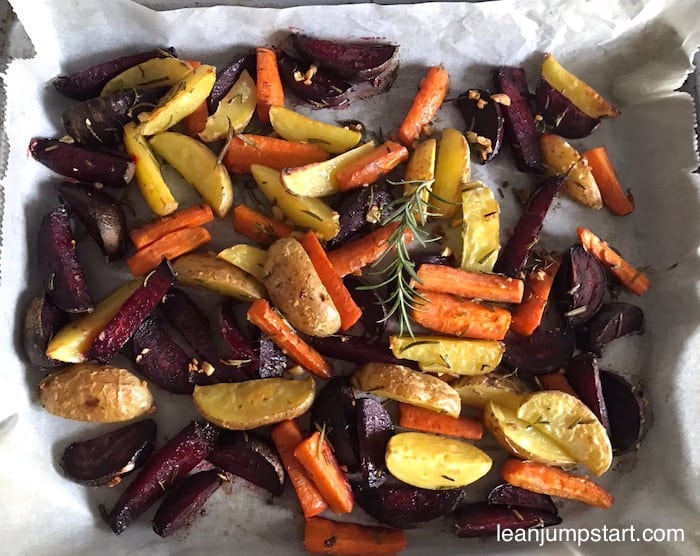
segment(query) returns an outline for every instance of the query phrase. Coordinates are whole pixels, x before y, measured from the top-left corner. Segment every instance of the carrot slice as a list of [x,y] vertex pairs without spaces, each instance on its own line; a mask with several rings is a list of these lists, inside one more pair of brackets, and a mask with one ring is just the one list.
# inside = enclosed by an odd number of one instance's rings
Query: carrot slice
[[276,345],[300,365],[310,372],[322,378],[331,378],[331,367],[316,350],[309,346],[275,310],[263,299],[256,299],[248,309],[247,316],[248,320],[260,328],[272,341]]
[[293,228],[285,223],[266,216],[245,205],[241,204],[236,206],[233,211],[233,224],[234,230],[252,240],[265,246],[269,246],[277,239],[291,235]]
[[341,321],[341,330],[345,331],[355,324],[362,315],[362,311],[356,303],[329,259],[324,249],[316,235],[309,231],[302,236],[300,241],[310,258],[315,269],[340,315]]
[[449,415],[440,414],[430,410],[410,404],[399,403],[399,426],[419,431],[475,440],[481,439],[483,435],[483,425],[481,421],[465,416],[461,416],[456,418]]
[[512,308],[512,316],[510,329],[523,336],[530,336],[540,324],[545,310],[554,279],[561,262],[557,260],[549,260],[543,267],[535,269],[528,274],[525,281],[525,291],[522,303]]
[[510,459],[503,464],[500,471],[502,478],[512,485],[534,492],[579,501],[594,506],[607,509],[613,505],[613,496],[598,484],[585,477],[575,475],[558,468],[535,462]]
[[382,176],[388,173],[402,162],[408,159],[409,154],[407,148],[400,144],[392,141],[387,141],[339,169],[335,176],[338,188],[343,191],[364,186],[375,182]]
[[314,144],[289,141],[272,137],[250,134],[237,134],[230,143],[222,162],[231,173],[249,173],[251,165],[257,164],[280,170],[287,167],[294,167],[322,161],[327,159],[328,155],[324,150]]
[[411,106],[399,129],[399,137],[404,146],[411,147],[419,137],[424,127],[432,121],[446,96],[449,84],[449,75],[443,66],[432,66],[419,86],[419,90],[413,101]]
[[171,260],[191,251],[211,241],[211,236],[205,228],[198,226],[196,227],[180,228],[161,237],[157,240],[140,249],[125,261],[134,276],[140,276],[156,268],[163,258]]
[[272,440],[277,450],[288,477],[294,489],[306,518],[316,516],[327,509],[328,505],[303,468],[293,454],[295,449],[303,440],[303,435],[296,421],[286,420],[275,425],[270,432]]
[[256,86],[257,102],[256,111],[259,119],[263,122],[270,122],[269,111],[271,106],[284,106],[284,92],[279,71],[276,52],[270,48],[260,47],[256,49]]
[[610,161],[605,147],[596,147],[584,153],[582,157],[586,159],[597,184],[604,204],[614,214],[622,216],[631,213],[635,207],[632,195],[624,192],[611,161]]
[[558,371],[548,373],[541,374],[536,377],[541,387],[545,390],[556,390],[564,392],[578,398],[578,395],[569,382],[564,374]]
[[199,204],[175,212],[152,221],[142,226],[132,229],[129,233],[129,237],[136,248],[140,249],[150,244],[171,232],[183,228],[200,226],[213,220],[214,216],[211,208],[205,204]]
[[297,445],[294,451],[294,455],[304,468],[312,481],[325,500],[332,511],[336,513],[350,513],[355,505],[351,487],[345,474],[340,467],[328,444],[318,431],[317,431]]
[[405,550],[407,542],[405,532],[399,529],[377,526],[364,525],[346,522],[338,522],[318,517],[305,520],[304,539],[304,545],[307,551],[313,554],[323,554],[339,556],[390,556]]
[[642,272],[637,269],[624,259],[607,244],[594,234],[588,229],[579,226],[577,229],[579,240],[586,250],[591,253],[607,268],[635,295],[640,296],[649,288],[650,283],[648,277]]
[[469,338],[492,340],[503,340],[512,320],[510,312],[503,308],[490,306],[443,293],[422,291],[421,295],[425,298],[418,306],[411,310],[411,318],[419,324],[427,328],[446,334]]
[[183,119],[183,124],[187,134],[194,137],[197,137],[199,133],[205,129],[208,116],[209,116],[208,110],[206,102],[202,102],[196,110]]
[[501,275],[470,271],[436,264],[421,264],[416,272],[419,280],[415,285],[416,289],[452,294],[467,298],[498,302],[513,303],[520,303],[523,296],[524,286],[522,280]]

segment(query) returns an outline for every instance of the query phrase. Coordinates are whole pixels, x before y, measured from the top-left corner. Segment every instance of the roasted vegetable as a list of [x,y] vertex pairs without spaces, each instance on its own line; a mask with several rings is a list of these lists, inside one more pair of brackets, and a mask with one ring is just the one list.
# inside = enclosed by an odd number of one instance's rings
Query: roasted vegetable
[[558,510],[551,497],[547,495],[532,492],[512,485],[507,483],[503,483],[493,488],[489,493],[487,501],[489,505],[504,506],[522,508],[527,508],[544,510],[556,515],[558,514]]
[[586,137],[598,126],[601,120],[587,115],[562,93],[542,78],[537,86],[535,94],[535,103],[539,114],[551,131],[563,137],[574,139]]
[[[234,305],[230,298],[221,302],[217,307],[217,318],[218,328],[227,350],[223,353],[222,362],[226,365],[217,364],[216,379],[224,380],[230,376],[236,381],[245,378],[251,379],[256,378],[271,378],[259,375],[260,357],[251,343],[244,335],[238,324],[234,311]],[[237,369],[233,372],[227,372],[230,365]]]
[[361,337],[335,335],[330,337],[318,338],[312,338],[310,342],[312,346],[325,356],[351,362],[362,365],[373,363],[400,365],[418,370],[418,365],[411,361],[396,358],[391,352],[386,345],[379,342],[373,343]]
[[621,455],[636,448],[646,432],[650,424],[651,412],[648,402],[642,395],[640,389],[633,386],[628,381],[618,374],[608,370],[600,370],[601,385],[608,413],[613,451],[614,455]]
[[450,385],[458,392],[463,406],[467,406],[482,409],[491,401],[501,406],[513,409],[517,407],[522,399],[532,390],[528,385],[512,373],[503,374],[496,371],[485,375],[469,376],[460,377]]
[[366,397],[356,400],[358,451],[360,462],[362,485],[371,488],[376,488],[383,484],[387,477],[385,458],[386,446],[395,429],[391,417],[388,412],[380,402],[372,398]]
[[120,90],[132,88],[159,88],[163,87],[170,88],[179,83],[193,72],[194,65],[189,62],[172,57],[152,58],[127,69],[110,79],[102,89],[100,95],[104,96],[112,94]]
[[504,119],[501,112],[501,102],[506,102],[501,95],[491,95],[488,91],[480,89],[471,89],[457,97],[457,106],[461,113],[465,123],[465,135],[470,144],[473,151],[477,153],[482,163],[486,163],[493,159],[499,152],[502,143],[504,131]]
[[346,193],[338,209],[339,215],[339,232],[326,243],[328,249],[334,249],[338,247],[354,235],[370,229],[381,221],[381,217],[386,212],[386,208],[393,198],[385,188],[373,186],[369,186]]
[[217,140],[226,139],[229,133],[241,133],[250,122],[255,112],[257,99],[256,92],[256,85],[248,71],[244,70],[239,78],[219,102],[216,111],[205,119],[203,129],[197,134],[203,142],[211,142]]
[[501,246],[500,241],[500,207],[494,196],[493,192],[481,182],[471,182],[462,189],[462,227],[461,231],[462,247],[460,266],[463,270],[485,272],[491,272],[497,260]]
[[610,435],[610,428],[605,400],[603,394],[599,371],[598,363],[595,357],[590,353],[581,353],[571,359],[566,366],[565,377],[577,395],[592,411]]
[[24,350],[31,364],[40,367],[50,368],[58,366],[62,363],[47,356],[46,352],[49,342],[58,331],[63,327],[67,320],[67,314],[54,305],[45,293],[32,299],[28,305],[24,317],[22,338]]
[[524,507],[500,507],[481,502],[464,505],[457,509],[452,525],[452,530],[457,537],[478,537],[491,536],[506,530],[528,529],[534,527],[543,527],[561,524],[562,519],[549,511]]
[[362,314],[358,323],[348,330],[348,333],[352,335],[359,335],[366,340],[367,345],[371,344],[381,338],[384,332],[388,320],[387,315],[388,310],[377,288],[367,288],[368,283],[362,279],[353,275],[347,275],[343,280],[357,306],[360,307]]
[[224,68],[216,71],[216,80],[207,99],[207,108],[209,114],[214,114],[218,107],[219,102],[225,97],[231,88],[238,80],[243,70],[247,70],[251,75],[255,75],[255,57],[247,54],[234,57]]
[[584,344],[587,349],[599,354],[604,346],[617,338],[632,334],[642,333],[644,329],[644,314],[641,308],[631,304],[622,302],[605,303],[593,318],[587,323]]
[[435,178],[431,187],[432,195],[429,200],[431,205],[429,213],[446,217],[453,215],[459,208],[462,198],[462,191],[471,180],[470,147],[468,141],[461,132],[453,128],[446,128],[442,133],[438,141],[435,168]]
[[532,335],[525,337],[509,331],[505,338],[505,351],[503,357],[505,362],[524,376],[530,376],[548,372],[564,364],[573,354],[575,347],[575,334],[572,328],[565,326],[551,328],[539,327]]
[[301,60],[285,55],[278,57],[278,64],[280,75],[284,84],[299,98],[310,103],[315,106],[324,107],[340,106],[349,102],[349,95],[352,87],[350,83],[330,72]]
[[604,269],[594,256],[584,249],[579,243],[570,248],[557,274],[554,287],[557,292],[558,303],[562,310],[569,326],[576,327],[591,319],[601,308],[607,288],[607,279]]

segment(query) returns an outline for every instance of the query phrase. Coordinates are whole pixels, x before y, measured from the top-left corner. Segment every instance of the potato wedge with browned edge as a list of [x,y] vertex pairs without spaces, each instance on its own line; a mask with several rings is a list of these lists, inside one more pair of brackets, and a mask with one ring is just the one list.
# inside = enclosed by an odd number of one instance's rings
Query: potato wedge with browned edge
[[247,244],[242,243],[233,245],[220,251],[217,255],[220,258],[249,273],[262,283],[264,279],[264,274],[263,269],[267,255],[267,251],[263,249]]
[[192,65],[185,61],[170,56],[166,57],[153,57],[127,69],[115,76],[105,84],[99,96],[111,94],[121,90],[139,87],[171,87],[179,82],[194,70]]
[[516,410],[523,398],[533,390],[524,382],[520,380],[513,374],[506,375],[495,373],[490,373],[485,375],[465,376],[459,378],[450,384],[460,395],[462,405],[482,409],[491,401],[501,406]]
[[316,144],[325,151],[334,154],[343,153],[357,146],[362,137],[361,132],[311,118],[282,106],[271,106],[270,111],[270,122],[273,128],[283,139]]

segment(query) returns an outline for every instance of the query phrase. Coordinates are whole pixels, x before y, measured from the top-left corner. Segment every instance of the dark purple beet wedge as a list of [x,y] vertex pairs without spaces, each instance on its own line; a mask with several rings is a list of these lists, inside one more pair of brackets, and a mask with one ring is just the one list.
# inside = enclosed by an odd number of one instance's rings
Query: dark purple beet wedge
[[64,364],[46,356],[46,350],[49,342],[54,335],[68,320],[68,315],[53,304],[45,293],[32,299],[27,308],[23,324],[23,344],[24,350],[31,364],[38,367],[51,368]]
[[216,80],[207,100],[208,114],[215,114],[220,102],[226,95],[239,78],[244,69],[247,69],[250,75],[255,77],[255,55],[251,54],[243,54],[233,58],[227,65],[217,72]]
[[461,113],[465,123],[465,135],[473,151],[477,153],[481,162],[486,163],[490,161],[498,154],[503,140],[504,130],[504,120],[501,110],[501,104],[488,91],[479,89],[471,89],[457,97],[456,104]]
[[545,527],[560,524],[562,520],[559,516],[545,510],[522,507],[511,507],[491,505],[484,503],[472,503],[460,507],[455,511],[452,530],[457,537],[480,537],[496,535],[499,530],[528,529],[534,527]]
[[535,103],[538,111],[551,132],[566,138],[575,139],[586,137],[599,125],[600,119],[588,116],[563,94],[548,83],[545,79],[541,79],[537,87],[535,95]]
[[644,314],[641,308],[632,304],[621,302],[611,302],[603,305],[596,315],[586,324],[585,339],[586,348],[595,353],[600,354],[604,346],[616,339],[627,335],[644,333]]
[[335,249],[356,234],[365,232],[370,230],[380,222],[387,206],[392,200],[392,196],[385,188],[372,186],[355,189],[345,195],[337,210],[339,214],[339,232],[325,244],[328,250]]
[[[222,359],[223,365],[217,365],[216,375],[219,380],[236,379],[241,375],[247,379],[261,378],[259,374],[260,360],[258,352],[245,335],[238,324],[234,310],[234,303],[231,298],[227,298],[218,305],[216,314],[219,332],[224,341],[225,349]],[[232,366],[236,369],[227,369]]]
[[396,429],[388,412],[380,402],[373,398],[361,398],[356,400],[357,412],[357,427],[358,447],[362,484],[366,485],[371,488],[375,488],[381,486],[387,478],[388,474],[385,463],[386,445]]
[[509,331],[504,339],[505,349],[503,358],[506,363],[517,370],[523,376],[533,376],[555,370],[567,362],[573,354],[575,347],[575,335],[572,328],[564,326],[550,329],[537,328],[531,336],[525,337]]
[[568,256],[564,257],[562,264],[556,276],[554,288],[558,306],[561,308],[569,326],[579,326],[591,319],[601,308],[607,288],[607,280],[605,270],[598,260],[579,243],[569,248]]
[[611,371],[600,369],[601,386],[607,409],[611,435],[611,442],[614,455],[618,456],[633,450],[637,447],[648,429],[651,419],[651,407],[643,397],[641,392],[620,375]]
[[280,55],[278,59],[279,72],[283,82],[291,92],[300,99],[308,102],[317,107],[331,107],[338,106],[348,103],[352,85],[348,82],[336,75],[323,69],[318,68],[307,62],[296,59],[286,55]]
[[603,393],[599,370],[598,363],[595,357],[592,353],[580,353],[569,361],[566,366],[565,373],[565,377],[578,396],[594,413],[610,436],[610,428],[607,409]]
[[558,510],[551,497],[547,495],[534,492],[506,483],[495,486],[490,492],[487,501],[489,505],[516,507],[523,507],[538,510],[542,510],[558,515]]

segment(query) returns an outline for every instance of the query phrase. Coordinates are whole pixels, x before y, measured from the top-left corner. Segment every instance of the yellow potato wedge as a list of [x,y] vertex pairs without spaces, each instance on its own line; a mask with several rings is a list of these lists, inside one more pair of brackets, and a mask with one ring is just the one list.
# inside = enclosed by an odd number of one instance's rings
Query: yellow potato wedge
[[360,142],[362,135],[359,131],[323,122],[298,113],[282,106],[271,106],[269,115],[271,124],[276,133],[288,141],[294,141],[312,143],[317,145],[328,153],[335,154],[343,153],[356,146]]
[[491,189],[480,182],[470,182],[462,191],[462,227],[461,231],[462,245],[460,267],[465,270],[480,272],[492,272],[500,250],[500,207]]
[[[417,144],[409,158],[406,167],[404,175],[404,196],[412,195],[420,182],[429,182],[435,180],[435,173],[437,146],[437,139],[428,139]],[[424,207],[431,201],[429,189],[424,189],[421,193],[421,201]],[[422,215],[418,214],[415,216],[420,220]],[[422,217],[428,217],[425,213]]]
[[99,96],[112,94],[119,90],[140,87],[171,87],[178,83],[194,70],[188,62],[172,57],[153,58],[130,68],[117,75],[105,84]]
[[254,114],[257,100],[256,87],[255,83],[247,70],[243,70],[239,78],[220,102],[215,113],[207,118],[205,128],[198,135],[203,142],[210,142],[227,138],[230,129],[236,134],[242,132],[248,124]]
[[309,197],[322,197],[341,192],[338,186],[335,176],[340,169],[373,149],[375,145],[373,141],[364,144],[344,153],[324,161],[293,168],[286,168],[281,171],[281,177],[282,183],[287,190],[294,194]]
[[395,357],[417,361],[422,371],[460,375],[480,375],[489,373],[497,367],[501,360],[505,348],[501,342],[484,340],[461,339],[450,337],[428,336],[405,337],[390,336],[390,347]]
[[170,128],[195,111],[207,99],[216,79],[216,67],[202,64],[196,68],[175,85],[170,90],[153,111],[139,114],[139,119],[142,123],[142,135],[151,136],[164,131]]
[[445,217],[453,215],[461,205],[461,192],[464,185],[470,181],[471,172],[470,165],[470,147],[464,135],[458,130],[449,127],[443,131],[437,146],[437,153],[435,171],[435,180],[432,190],[434,194],[432,201],[434,208],[433,212]]
[[503,375],[494,373],[483,375],[461,377],[450,384],[460,395],[462,405],[482,409],[491,401],[499,405],[516,411],[520,403],[531,390],[525,383],[511,375]]
[[147,383],[125,369],[96,363],[83,363],[73,365],[46,377],[39,385],[39,401],[50,413],[63,418],[89,422],[107,423],[127,421],[151,412],[155,411],[154,400]]
[[544,163],[548,174],[559,174],[567,176],[564,185],[564,190],[571,198],[585,206],[594,209],[601,209],[603,205],[599,188],[585,158],[581,156],[577,150],[569,144],[567,140],[557,135],[551,134],[545,134],[540,137],[540,144]]
[[289,192],[283,185],[279,171],[260,165],[251,165],[251,174],[267,199],[281,210],[285,217],[297,225],[315,231],[320,238],[327,240],[336,236],[339,230],[339,215],[328,204],[317,198],[299,196]]
[[406,432],[393,435],[387,444],[385,455],[386,467],[394,477],[415,487],[434,490],[460,488],[475,482],[488,473],[492,465],[492,460],[488,455],[468,442],[419,432]]
[[576,459],[565,450],[549,436],[526,421],[519,419],[515,410],[502,406],[490,401],[484,408],[483,418],[485,427],[494,437],[502,447],[512,454],[518,457],[554,466],[568,466],[577,463]]
[[262,283],[265,276],[263,270],[264,265],[267,258],[267,251],[247,244],[236,244],[219,252],[217,256],[225,260],[252,275]]
[[377,363],[369,363],[360,368],[352,377],[353,388],[383,397],[429,409],[436,412],[458,417],[461,410],[461,403],[459,395],[451,386],[436,377],[422,373],[400,365]]
[[177,258],[172,265],[176,273],[178,283],[185,286],[196,287],[230,296],[241,301],[252,301],[259,298],[267,298],[267,292],[264,286],[255,278],[241,269],[211,253],[190,253]]
[[594,475],[599,476],[609,469],[612,462],[612,448],[607,432],[595,415],[580,399],[565,392],[550,390],[532,393],[523,400],[517,412],[517,417],[529,425],[552,438],[572,456],[576,462],[585,465]]
[[142,284],[142,280],[136,279],[123,284],[96,305],[93,311],[80,316],[59,330],[48,343],[46,353],[48,358],[67,363],[81,363],[87,360],[87,352],[93,341],[115,315],[124,303]]
[[147,140],[143,135],[140,127],[131,122],[124,126],[124,145],[127,152],[135,162],[135,179],[143,197],[150,209],[158,216],[163,216],[174,212],[178,207],[178,202],[174,197],[163,177],[159,163],[149,146]]
[[163,132],[149,138],[149,144],[153,151],[177,171],[199,194],[212,209],[218,217],[224,217],[230,209],[233,203],[233,188],[229,174],[224,165],[218,162],[217,157],[208,147],[196,139],[180,133],[170,132]]
[[248,430],[298,417],[310,408],[315,396],[315,381],[309,376],[302,380],[291,380],[279,378],[258,379],[236,383],[222,383],[206,386],[194,386],[193,401],[196,408],[208,421],[223,428],[235,430]]

